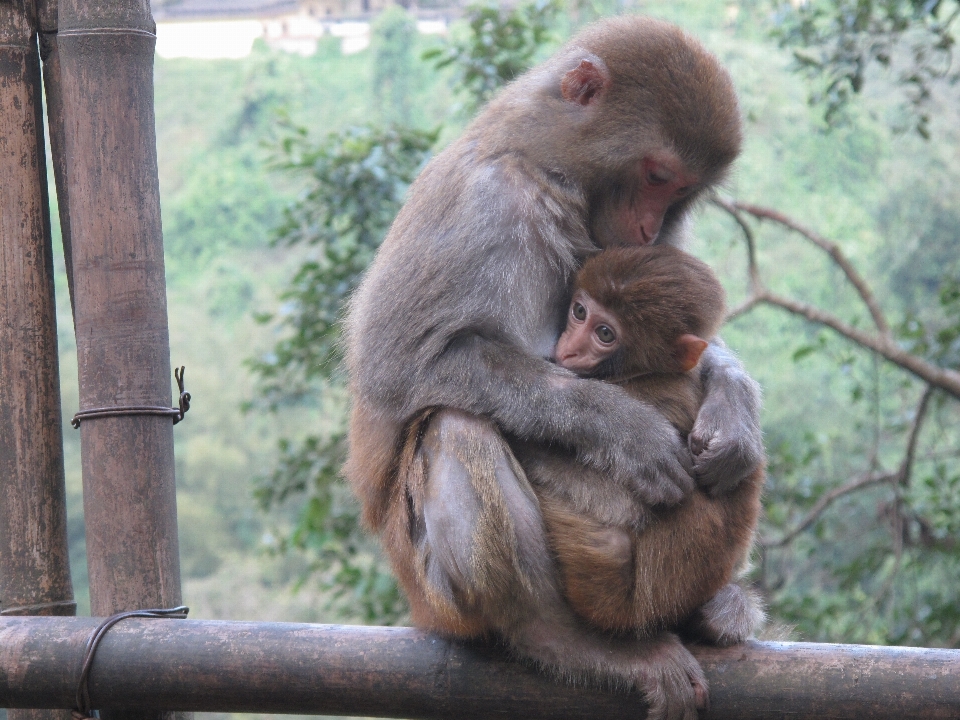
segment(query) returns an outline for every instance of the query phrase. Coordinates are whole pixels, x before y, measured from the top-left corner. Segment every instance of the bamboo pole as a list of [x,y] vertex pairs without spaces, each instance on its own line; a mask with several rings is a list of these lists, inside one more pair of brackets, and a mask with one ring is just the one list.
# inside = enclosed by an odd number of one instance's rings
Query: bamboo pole
[[28,3],[20,0],[0,5],[0,165],[0,387],[0,614],[74,614],[67,542],[57,339],[38,54]]
[[[0,615],[74,615],[74,608],[67,538],[56,319],[43,124],[43,112],[35,10],[32,0],[14,0],[0,4],[0,239]],[[8,713],[8,720],[51,720],[70,716],[61,712],[19,710]]]
[[[154,26],[147,3],[136,0],[61,1],[58,38],[65,123],[64,137],[75,285],[75,312],[81,409],[146,405],[171,406],[171,380],[153,107]],[[177,605],[181,600],[176,518],[172,421],[160,416],[129,415],[85,420],[80,426],[84,489],[84,503],[92,613],[107,615],[123,610]]]
[[[88,688],[95,707],[156,707],[197,711],[303,713],[462,720],[486,718],[639,720],[645,715],[638,695],[578,688],[552,681],[532,668],[515,663],[491,647],[453,643],[411,628],[355,627],[275,623],[135,619],[123,621],[108,632],[96,653]],[[728,649],[694,648],[711,684],[711,710],[700,714],[701,720],[817,719],[900,720],[907,717],[933,719],[960,718],[960,650],[754,642]],[[0,705],[46,706],[72,701],[85,642],[99,621],[87,618],[12,618],[0,620]]]
[[0,490],[3,494],[0,531],[0,612],[11,613],[15,607],[63,601],[70,604],[72,597],[66,541],[60,401],[52,260],[50,245],[39,67],[35,36],[22,2],[0,5],[0,167],[0,335]]
[[[81,410],[138,406],[171,406],[171,378],[153,102],[154,21],[144,0],[60,0],[57,39],[64,124],[63,144],[69,212]],[[92,613],[106,616],[122,610],[174,606],[181,600],[177,531],[172,421],[167,417],[140,414],[85,419],[80,426],[86,538]],[[156,717],[146,712],[124,717]]]

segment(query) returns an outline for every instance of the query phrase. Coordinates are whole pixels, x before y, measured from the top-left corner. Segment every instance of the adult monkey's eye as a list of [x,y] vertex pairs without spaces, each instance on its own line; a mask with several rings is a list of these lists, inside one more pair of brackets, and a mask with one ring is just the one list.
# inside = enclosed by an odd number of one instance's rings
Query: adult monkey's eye
[[609,344],[613,342],[616,338],[615,334],[611,328],[605,325],[601,325],[596,328],[596,334],[602,343]]
[[578,302],[574,302],[572,306],[572,313],[573,317],[579,321],[584,321],[587,316],[587,311],[584,305]]
[[647,173],[647,182],[652,185],[658,186],[667,184],[671,178],[665,173],[650,169]]

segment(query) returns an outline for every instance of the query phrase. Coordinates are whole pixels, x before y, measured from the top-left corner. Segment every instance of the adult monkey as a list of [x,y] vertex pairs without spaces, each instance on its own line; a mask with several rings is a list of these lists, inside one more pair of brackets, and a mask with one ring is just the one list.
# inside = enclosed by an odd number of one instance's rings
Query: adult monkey
[[564,677],[635,688],[644,694],[652,718],[693,718],[708,696],[702,670],[674,634],[664,632],[643,638],[605,635],[582,624],[563,598],[535,496],[508,445],[511,438],[559,444],[575,450],[580,461],[651,505],[678,502],[697,482],[720,492],[731,488],[758,468],[762,457],[757,388],[730,354],[714,345],[704,354],[706,396],[690,439],[694,460],[667,419],[614,386],[580,378],[547,361],[565,319],[571,276],[584,259],[610,243],[677,242],[694,198],[720,179],[738,153],[741,139],[738,105],[728,75],[699,44],[669,24],[637,17],[622,17],[589,27],[554,57],[507,87],[454,143],[423,170],[351,304],[346,326],[348,367],[354,400],[346,473],[363,505],[365,521],[381,536],[418,625],[460,638],[496,633],[517,653]]

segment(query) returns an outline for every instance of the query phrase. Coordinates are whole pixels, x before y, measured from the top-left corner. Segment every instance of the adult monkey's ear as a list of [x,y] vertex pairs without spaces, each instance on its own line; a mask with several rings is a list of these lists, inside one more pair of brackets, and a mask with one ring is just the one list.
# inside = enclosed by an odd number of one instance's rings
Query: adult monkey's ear
[[561,93],[564,100],[576,103],[585,107],[598,99],[602,92],[609,86],[610,80],[609,73],[603,61],[593,55],[581,59],[575,68],[564,74],[561,84]]

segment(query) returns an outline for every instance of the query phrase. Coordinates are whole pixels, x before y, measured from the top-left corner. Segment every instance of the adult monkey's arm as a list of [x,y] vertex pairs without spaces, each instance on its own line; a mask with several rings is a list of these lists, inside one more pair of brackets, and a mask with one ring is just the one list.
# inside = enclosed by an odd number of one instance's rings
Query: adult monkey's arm
[[765,455],[759,417],[761,392],[758,384],[747,374],[739,360],[720,340],[714,340],[701,358],[705,397],[689,439],[698,484],[713,494],[724,493],[734,488],[764,464]]
[[629,487],[643,502],[651,505],[676,503],[693,488],[692,468],[681,463],[687,456],[676,430],[654,407],[628,396],[621,388],[596,380],[582,379],[542,359],[532,357],[510,345],[474,335],[458,339],[426,369],[431,382],[421,398],[422,405],[453,408],[490,418],[509,436],[566,446],[576,450],[580,461],[604,473],[612,481]]

